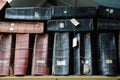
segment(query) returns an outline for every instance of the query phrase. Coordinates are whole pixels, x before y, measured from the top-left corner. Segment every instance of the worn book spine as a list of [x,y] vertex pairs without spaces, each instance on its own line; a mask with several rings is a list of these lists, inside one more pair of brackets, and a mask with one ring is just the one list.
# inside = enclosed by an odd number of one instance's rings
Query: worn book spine
[[73,46],[73,50],[74,54],[73,59],[74,57],[73,61],[74,59],[73,63],[74,61],[73,65],[74,63],[74,74],[77,75],[81,75],[81,52],[80,47],[81,49],[80,44],[81,41],[80,40],[81,36],[80,38],[80,33],[77,33],[73,39],[73,44],[72,42]]
[[14,75],[26,75],[27,73],[28,64],[29,50],[29,34],[16,34],[16,42],[15,53],[14,66]]
[[83,53],[84,61],[83,70],[83,74],[88,75],[92,75],[93,73],[92,60],[92,54],[91,41],[91,35],[92,34],[88,33],[84,36],[84,55]]
[[47,75],[48,73],[47,63],[48,49],[48,34],[39,34],[41,35],[37,35],[35,36],[34,49],[33,57],[32,70],[32,75]]
[[115,37],[114,33],[100,33],[99,36],[99,56],[98,60],[99,66],[99,70],[100,74],[105,75],[117,75],[117,63],[118,65],[117,60],[116,45],[115,41]]
[[69,46],[69,33],[55,33],[54,42],[53,53],[53,57],[52,70],[52,74],[55,75],[68,75],[69,73],[69,49],[70,51]]
[[0,22],[0,32],[5,33],[43,33],[44,31],[44,23],[40,22]]
[[10,34],[0,34],[0,76],[8,76],[10,72],[10,63],[11,49],[12,39],[12,35]]

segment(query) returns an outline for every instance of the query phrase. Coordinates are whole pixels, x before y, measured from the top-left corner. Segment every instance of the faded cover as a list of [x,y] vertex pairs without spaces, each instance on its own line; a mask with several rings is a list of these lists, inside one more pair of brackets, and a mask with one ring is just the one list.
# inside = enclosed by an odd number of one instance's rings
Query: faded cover
[[115,35],[112,33],[100,33],[99,36],[99,48],[98,46],[99,50],[99,56],[98,60],[99,66],[99,70],[100,74],[105,75],[117,75],[117,63],[118,65],[117,60],[116,46],[115,39]]
[[47,69],[48,71],[47,66],[47,60],[48,56],[47,58],[48,54],[48,34],[39,34],[41,35],[36,35],[35,38],[34,51],[33,58],[32,71],[32,75],[47,75],[48,74]]
[[55,33],[54,41],[53,54],[52,70],[52,74],[55,75],[68,75],[69,73],[69,33]]
[[8,2],[4,0],[0,0],[0,20],[4,20],[5,19],[4,15],[5,17],[5,12],[6,8],[10,7],[10,6]]
[[51,19],[51,8],[44,8],[40,7],[42,8],[32,7],[21,7],[17,8],[7,8],[6,11],[5,18],[7,19],[11,19],[24,20],[46,20]]
[[116,30],[120,30],[120,21],[119,20],[115,20],[105,19],[98,19],[97,24],[98,28],[96,29],[101,30],[106,30],[111,31]]
[[[82,34],[78,33],[76,35],[75,33],[75,38],[77,38],[77,46],[73,47],[73,53],[74,51],[73,55],[74,54],[73,58],[74,62],[73,60],[74,64],[74,70],[73,70],[75,75],[81,75],[82,74],[81,69],[81,64],[82,66],[81,61],[81,51],[80,47],[81,49],[80,45],[81,41],[80,42],[81,37],[79,36]],[[74,44],[74,43],[73,42],[73,44]]]
[[0,22],[0,32],[9,33],[43,33],[44,31],[44,23],[42,22]]
[[9,75],[10,63],[11,50],[12,36],[11,34],[0,34],[0,76],[8,76]]
[[[71,19],[68,19],[64,20],[49,20],[48,23],[47,30],[50,31],[56,31],[60,32],[67,31],[78,31],[76,32],[81,31],[93,31],[94,30],[93,21],[92,19],[76,19],[76,20],[75,22],[71,22]],[[78,22],[79,24],[76,26],[76,21]]]
[[96,10],[95,7],[77,7],[63,6],[56,6],[52,7],[52,18],[62,18],[63,20],[63,18],[67,19],[74,18],[93,18],[94,17],[96,13],[95,14]]
[[14,75],[26,75],[28,66],[28,62],[29,52],[29,34],[16,34],[16,41],[15,54],[14,67]]
[[[88,33],[84,36],[84,55],[83,53],[84,61],[84,65],[87,65],[85,66],[87,67],[83,66],[83,74],[88,75],[92,75],[93,73],[92,59],[92,54],[91,41],[91,35],[92,34]],[[85,68],[86,70],[84,70]],[[88,69],[89,70],[87,70],[87,69]]]
[[118,8],[107,7],[103,6],[99,6],[97,10],[97,17],[101,18],[105,18],[116,19],[120,19],[120,15],[119,12],[120,14],[120,9]]

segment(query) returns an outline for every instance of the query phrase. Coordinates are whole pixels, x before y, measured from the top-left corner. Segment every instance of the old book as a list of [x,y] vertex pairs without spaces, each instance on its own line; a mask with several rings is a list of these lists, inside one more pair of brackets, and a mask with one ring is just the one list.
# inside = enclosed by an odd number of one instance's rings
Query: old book
[[12,37],[12,35],[10,34],[0,34],[0,76],[8,76],[10,72],[9,73],[10,67],[10,63],[11,51]]
[[16,42],[15,53],[14,66],[14,75],[26,75],[27,73],[28,64],[29,50],[29,34],[16,34]]
[[69,31],[73,32],[74,31],[78,32],[81,31],[93,31],[94,30],[93,21],[92,19],[68,19],[62,20],[64,19],[60,20],[49,20],[48,23],[47,30],[50,31],[60,32]]
[[11,19],[24,20],[46,20],[51,19],[51,8],[44,8],[40,7],[42,8],[34,7],[21,7],[17,8],[13,7],[15,8],[8,8],[6,9],[5,18],[7,19]]
[[111,31],[116,30],[117,31],[118,30],[119,32],[120,28],[120,21],[118,20],[104,19],[98,19],[97,23],[97,27],[99,27],[96,29],[101,30]]
[[67,19],[74,18],[93,18],[95,15],[95,11],[96,11],[95,7],[77,7],[63,6],[53,6],[52,9],[52,18],[62,18],[63,20],[63,18]]
[[33,56],[32,71],[32,75],[47,75],[48,73],[47,69],[48,71],[47,64],[47,60],[48,56],[47,58],[48,54],[48,34],[40,34],[35,36],[34,51]]
[[4,15],[5,17],[5,12],[6,8],[10,7],[10,6],[8,2],[4,0],[0,0],[0,20],[4,20],[5,19]]
[[52,74],[55,75],[68,75],[69,73],[69,49],[70,51],[69,46],[69,33],[55,33],[54,40],[53,55],[52,70]]
[[83,58],[84,62],[83,65],[84,63],[83,68],[83,74],[88,75],[92,75],[93,73],[93,68],[92,64],[93,66],[92,59],[92,52],[91,39],[91,35],[92,34],[88,33],[84,36],[84,52],[83,56],[84,60]]
[[107,18],[112,19],[120,19],[120,14],[119,16],[120,10],[119,8],[106,7],[104,6],[99,6],[97,10],[97,17],[101,18],[105,18],[109,19]]
[[73,51],[74,57],[73,55],[73,60],[74,64],[73,62],[74,66],[73,70],[74,69],[73,71],[75,75],[81,75],[82,74],[81,67],[82,67],[81,60],[81,43],[80,45],[81,41],[80,38],[81,40],[81,36],[80,35],[82,34],[78,33],[76,35],[75,33],[75,37],[74,35],[72,46],[73,44]]
[[9,33],[43,33],[44,31],[44,23],[42,22],[0,22],[0,32]]
[[118,65],[117,60],[116,46],[115,37],[114,33],[100,33],[99,36],[98,41],[99,39],[98,43],[99,41],[98,45],[99,44],[98,48],[99,54],[98,62],[99,64],[99,73],[103,75],[117,75],[117,63]]

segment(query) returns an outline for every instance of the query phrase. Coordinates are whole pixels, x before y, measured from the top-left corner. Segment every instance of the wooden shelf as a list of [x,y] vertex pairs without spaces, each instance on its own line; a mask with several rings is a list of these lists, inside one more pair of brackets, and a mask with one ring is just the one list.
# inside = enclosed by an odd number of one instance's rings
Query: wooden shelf
[[120,77],[115,76],[115,77],[99,76],[23,76],[15,77],[17,76],[12,76],[10,77],[0,77],[0,80],[120,80]]

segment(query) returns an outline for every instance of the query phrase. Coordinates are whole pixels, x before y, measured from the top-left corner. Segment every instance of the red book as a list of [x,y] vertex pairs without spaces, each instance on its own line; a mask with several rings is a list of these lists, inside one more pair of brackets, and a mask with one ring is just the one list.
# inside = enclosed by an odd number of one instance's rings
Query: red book
[[5,76],[9,75],[10,63],[11,50],[12,36],[11,34],[0,34],[0,76]]
[[13,21],[15,22],[11,21],[13,22],[0,22],[0,32],[9,33],[43,33],[44,31],[44,23],[42,22],[17,22]]
[[16,43],[15,54],[14,67],[14,75],[26,75],[27,73],[28,64],[29,50],[29,34],[16,34]]
[[47,67],[47,61],[48,47],[48,34],[39,34],[41,35],[36,35],[35,38],[34,51],[33,58],[32,71],[32,75],[47,75],[48,70],[47,72],[48,68]]

